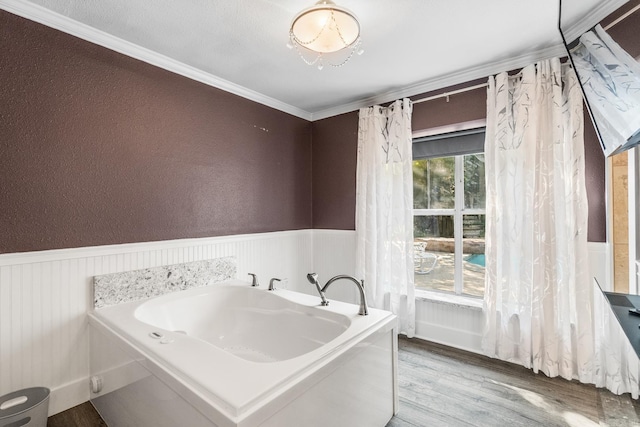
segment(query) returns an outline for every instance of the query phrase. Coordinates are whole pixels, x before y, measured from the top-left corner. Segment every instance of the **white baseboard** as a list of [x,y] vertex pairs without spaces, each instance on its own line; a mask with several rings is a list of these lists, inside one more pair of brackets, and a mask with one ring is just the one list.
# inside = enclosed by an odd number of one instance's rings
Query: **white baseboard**
[[482,335],[469,331],[464,331],[454,328],[450,328],[441,324],[434,324],[426,322],[416,322],[416,332],[415,337],[424,340],[466,351],[478,354],[483,354],[481,346]]
[[83,403],[89,400],[90,392],[89,376],[87,376],[66,384],[51,389],[51,392],[49,404],[49,416],[51,416]]

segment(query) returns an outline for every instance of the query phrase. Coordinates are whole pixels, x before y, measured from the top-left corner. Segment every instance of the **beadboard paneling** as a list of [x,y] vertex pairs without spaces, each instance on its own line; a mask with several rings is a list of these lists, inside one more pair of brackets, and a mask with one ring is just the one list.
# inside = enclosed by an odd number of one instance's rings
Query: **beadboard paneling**
[[[461,307],[456,305],[428,300],[418,299],[416,303],[416,336],[420,338],[471,351],[480,352],[480,342],[482,323],[482,311],[476,308]],[[355,231],[333,230],[314,230],[313,238],[314,258],[314,266],[322,282],[336,274],[354,274],[355,268],[355,258],[356,236]],[[357,302],[357,292],[355,287],[347,286],[340,289],[340,294],[328,296],[350,302]]]
[[475,307],[469,307],[433,300],[416,300],[416,337],[441,344],[476,353],[482,353],[481,344],[483,321],[483,310]]
[[248,235],[107,246],[0,255],[0,395],[30,386],[45,386],[51,388],[50,415],[89,400],[88,384],[89,368],[87,325],[86,314],[92,307],[92,276],[228,256],[236,256],[238,263],[238,278],[244,279],[249,271],[258,274],[262,286],[267,286],[271,277],[286,279],[279,286],[297,290],[302,287],[307,292],[305,275],[312,270],[312,230],[302,230]]
[[[327,280],[336,275],[342,274],[355,275],[355,256],[356,246],[355,231],[335,230],[314,230],[313,235],[313,262],[315,271],[319,277],[319,282],[323,285]],[[327,291],[327,298],[339,300],[352,303],[358,303],[358,292],[356,287],[351,283],[347,281],[333,283]],[[311,284],[309,284],[309,292],[316,294],[317,292]]]
[[609,252],[610,251],[609,244],[605,242],[588,242],[588,251],[590,276],[596,279],[601,287],[605,291],[613,291],[613,284],[610,278],[612,273],[612,266],[607,261],[610,255]]
[[[267,285],[271,276],[285,279],[279,286],[315,295],[315,288],[306,281],[306,274],[315,270],[323,283],[335,274],[355,274],[355,232],[342,230],[301,230],[271,233],[67,249],[0,255],[0,395],[30,386],[46,386],[52,389],[50,414],[54,414],[88,400],[88,344],[86,315],[92,304],[92,276],[235,255],[238,262],[238,278],[246,278],[248,272],[258,273],[262,287]],[[481,310],[419,299],[416,304],[417,323],[416,336],[450,346],[478,352],[482,325]],[[606,243],[589,243],[589,254],[593,275],[602,276],[606,271]],[[352,302],[357,300],[357,290],[347,282],[338,282],[329,289],[327,297]]]
[[[416,299],[416,337],[453,347],[477,353],[482,353],[481,344],[483,321],[483,311],[474,307],[467,307],[450,303],[425,299]],[[356,239],[355,231],[331,230],[314,230],[313,241],[315,270],[323,281],[333,275],[342,273],[353,274],[355,269],[355,251]],[[588,246],[590,270],[590,275],[599,279],[600,283],[606,283],[607,261],[607,243],[589,242]],[[332,297],[351,302],[357,301],[357,295],[354,288],[351,294],[342,294]],[[350,290],[342,289],[343,293]]]

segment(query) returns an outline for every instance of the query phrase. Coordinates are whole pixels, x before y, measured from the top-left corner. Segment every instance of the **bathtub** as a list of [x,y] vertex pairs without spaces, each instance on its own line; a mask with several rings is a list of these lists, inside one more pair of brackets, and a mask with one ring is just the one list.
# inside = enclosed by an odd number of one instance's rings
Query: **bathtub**
[[396,317],[388,312],[371,308],[368,316],[358,316],[358,306],[334,301],[327,307],[320,307],[319,297],[285,290],[268,291],[263,288],[252,288],[245,282],[232,282],[177,292],[144,301],[137,301],[94,310],[89,316],[90,336],[91,401],[110,427],[130,425],[141,426],[384,426],[397,410],[397,352]]

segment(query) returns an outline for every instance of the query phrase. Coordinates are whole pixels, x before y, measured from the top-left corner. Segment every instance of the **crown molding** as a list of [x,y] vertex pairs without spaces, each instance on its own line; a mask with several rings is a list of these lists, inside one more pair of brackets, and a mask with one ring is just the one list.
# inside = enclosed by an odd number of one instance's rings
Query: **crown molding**
[[[558,37],[558,44],[520,55],[447,74],[423,81],[412,85],[373,96],[352,101],[348,103],[314,112],[309,112],[220,78],[193,67],[79,22],[38,5],[23,0],[0,0],[0,8],[9,12],[128,56],[186,77],[309,121],[314,121],[350,112],[376,104],[381,104],[485,77],[505,71],[521,68],[538,61],[558,56],[566,56],[566,52]],[[600,4],[579,21],[571,26],[565,33],[566,40],[573,40],[627,2],[629,0],[609,0]]]
[[[505,71],[521,68],[541,60],[557,57],[563,57],[567,55],[566,50],[561,42],[561,38],[558,31],[558,44],[542,48],[536,51],[466,69],[420,82],[414,85],[391,91],[312,113],[312,121],[319,120],[353,111],[373,105],[387,103],[399,99],[412,96],[482,78]],[[630,0],[609,0],[603,2],[574,24],[564,33],[567,40],[573,40],[592,27]]]
[[387,103],[399,99],[412,96],[490,76],[491,75],[524,67],[538,61],[558,56],[566,56],[566,52],[562,44],[547,47],[515,57],[489,63],[434,78],[397,90],[391,91],[371,97],[358,100],[349,103],[312,113],[312,122],[374,105]]
[[603,2],[593,9],[583,17],[571,25],[570,27],[563,31],[564,36],[568,43],[576,39],[586,31],[590,29],[630,0],[609,0],[604,2]]
[[101,46],[185,77],[239,96],[309,121],[311,120],[311,113],[213,75],[171,58],[109,34],[38,5],[22,0],[0,0],[0,9]]

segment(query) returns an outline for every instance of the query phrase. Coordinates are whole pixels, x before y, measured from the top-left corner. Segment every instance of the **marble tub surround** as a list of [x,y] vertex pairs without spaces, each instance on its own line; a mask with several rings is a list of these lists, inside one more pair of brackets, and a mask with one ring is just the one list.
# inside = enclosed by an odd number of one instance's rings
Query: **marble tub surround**
[[219,258],[165,266],[94,276],[94,309],[115,305],[163,295],[169,293],[218,283],[237,278],[237,261],[235,257]]

